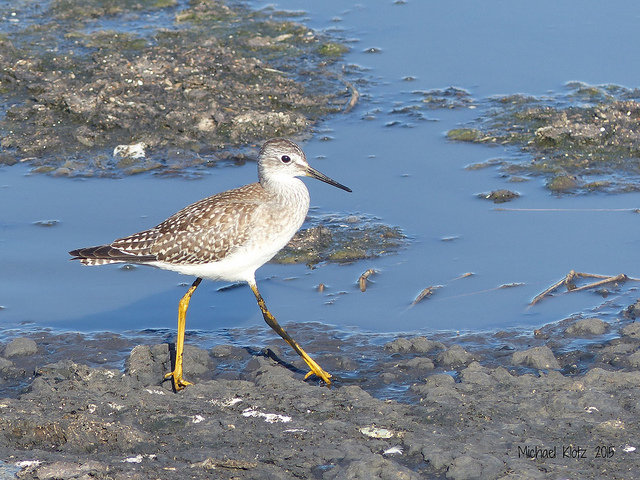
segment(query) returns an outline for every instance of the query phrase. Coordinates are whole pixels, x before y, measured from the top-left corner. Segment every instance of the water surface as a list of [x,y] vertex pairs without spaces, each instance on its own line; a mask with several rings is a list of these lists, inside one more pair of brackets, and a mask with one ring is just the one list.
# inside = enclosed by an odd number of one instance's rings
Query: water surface
[[[640,224],[634,209],[640,205],[640,195],[553,196],[543,186],[543,179],[508,185],[495,169],[465,170],[466,165],[515,154],[512,150],[447,142],[445,132],[478,116],[478,109],[424,111],[424,119],[392,114],[393,108],[415,100],[415,91],[456,86],[469,90],[475,98],[512,93],[540,94],[562,91],[564,83],[574,80],[635,86],[640,73],[636,60],[639,5],[624,1],[612,9],[599,2],[537,2],[533,4],[506,2],[309,2],[285,0],[276,3],[278,8],[306,11],[305,23],[348,40],[351,49],[345,62],[361,66],[367,85],[358,84],[364,98],[350,114],[327,119],[304,148],[312,165],[353,189],[352,195],[306,179],[318,213],[365,214],[402,229],[412,239],[407,248],[393,255],[347,265],[293,266],[267,265],[256,274],[263,295],[279,321],[323,322],[341,329],[352,327],[379,332],[454,330],[482,331],[512,327],[534,328],[573,314],[596,315],[614,322],[618,312],[636,299],[635,286],[630,283],[606,299],[592,292],[558,296],[528,309],[528,303],[536,294],[572,270],[638,276]],[[149,268],[124,269],[114,266],[87,268],[68,260],[67,250],[101,243],[152,226],[196,199],[256,180],[255,164],[218,168],[199,179],[160,178],[148,175],[117,179],[66,179],[27,174],[26,166],[3,167],[0,171],[0,319],[5,325],[29,324],[84,331],[174,328],[178,301],[193,279]],[[248,287],[219,291],[220,284],[203,283],[191,302],[188,329],[216,330],[234,326],[262,325],[262,318]],[[475,194],[501,188],[516,190],[523,196],[501,207],[529,210],[504,211]],[[359,291],[356,279],[369,267],[378,270],[365,294]],[[409,309],[415,296],[428,285],[442,285],[434,296]],[[268,3],[255,1],[256,8],[271,8]],[[511,288],[498,288],[511,282],[523,285]],[[319,283],[327,285],[323,294],[316,290]]]

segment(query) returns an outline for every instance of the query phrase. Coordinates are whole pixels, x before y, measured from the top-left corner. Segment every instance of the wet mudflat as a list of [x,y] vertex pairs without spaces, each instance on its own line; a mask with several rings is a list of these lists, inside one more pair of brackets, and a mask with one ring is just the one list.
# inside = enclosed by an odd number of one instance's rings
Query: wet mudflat
[[[265,339],[265,329],[230,330],[223,341],[200,332],[188,335],[185,376],[196,384],[176,394],[162,378],[170,369],[171,337],[163,332],[78,334],[58,331],[5,332],[0,349],[0,478],[495,478],[638,478],[640,467],[637,454],[640,332],[635,323],[636,307],[599,319],[573,318],[530,331],[510,330],[476,334],[379,335],[332,329],[322,324],[292,324],[287,328],[337,380],[331,390],[304,378],[304,364],[279,340]],[[343,110],[352,93],[332,71],[322,70],[341,49],[310,30],[265,10],[242,24],[242,16],[214,2],[137,2],[133,9],[169,10],[165,27],[142,36],[108,28],[138,17],[124,2],[90,2],[49,2],[45,15],[52,22],[37,22],[17,35],[1,37],[2,93],[11,98],[0,122],[4,131],[2,163],[27,162],[38,172],[61,176],[118,176],[147,172],[189,176],[227,160],[242,163],[252,156],[244,149],[274,135],[308,136],[308,126],[324,115]],[[502,159],[488,160],[483,166],[497,166],[512,182],[543,177],[553,192],[629,191],[635,181],[635,139],[628,136],[637,129],[634,90],[578,86],[572,107],[557,105],[563,98],[508,96],[478,104],[507,106],[458,131],[458,140],[511,146],[534,158],[529,164]],[[317,222],[281,255],[280,262],[354,261],[353,251],[363,250],[356,258],[376,257],[405,244],[402,230],[378,224],[366,230],[357,222],[330,222]],[[409,109],[402,103],[377,116],[394,118],[384,128],[415,127],[435,109],[449,110],[473,105],[461,89],[412,91]],[[31,50],[56,38],[63,30],[65,41],[53,52]],[[146,154],[111,155],[120,144],[141,146]],[[445,314],[419,314],[442,325],[456,316],[451,307]],[[366,309],[358,302],[358,317],[384,317],[382,310]],[[428,221],[437,224],[453,216],[430,211]],[[383,210],[367,197],[365,212]],[[492,201],[518,197],[505,191]],[[385,316],[385,321],[399,329],[405,325]],[[415,217],[402,228],[424,223]],[[417,248],[410,263],[420,263]],[[368,300],[383,291],[371,289]],[[509,317],[501,303],[500,316]],[[374,122],[374,113],[361,117]]]
[[330,67],[344,50],[291,19],[292,15],[271,10],[253,11],[239,4],[230,6],[217,2],[160,1],[145,2],[92,0],[65,2],[51,1],[37,7],[26,1],[0,7],[0,18],[16,20],[5,23],[0,31],[0,91],[5,99],[0,114],[0,130],[3,134],[0,164],[31,163],[36,171],[62,176],[116,176],[151,171],[167,174],[181,173],[184,169],[208,167],[227,159],[243,162],[243,150],[273,136],[305,136],[310,125],[326,114],[339,112],[349,100],[349,88]]
[[636,449],[640,430],[637,420],[640,394],[640,324],[633,321],[636,305],[622,313],[616,326],[595,318],[559,322],[532,332],[502,331],[489,334],[440,334],[429,337],[336,332],[318,324],[289,324],[289,330],[337,380],[329,389],[312,380],[304,381],[304,363],[278,339],[265,348],[251,344],[260,331],[229,330],[227,342],[205,348],[209,341],[195,333],[187,338],[185,376],[195,384],[176,394],[162,376],[170,369],[171,343],[162,331],[123,335],[108,333],[86,335],[41,331],[16,336],[1,348],[0,366],[3,396],[0,400],[0,470],[5,478],[49,479],[60,478],[322,478],[407,478],[495,479],[500,478],[638,478],[640,462]]
[[[448,139],[514,147],[527,154],[525,161],[514,159],[493,159],[483,164],[473,165],[469,168],[498,166],[510,182],[521,182],[534,177],[544,177],[547,189],[555,193],[581,193],[598,192],[619,193],[637,190],[638,108],[639,90],[615,85],[589,85],[579,82],[570,82],[565,87],[565,92],[537,97],[522,95],[498,96],[481,101],[488,108],[485,115],[472,122],[473,128],[457,128],[448,132]],[[456,101],[450,108],[474,104],[468,93],[456,90]]]

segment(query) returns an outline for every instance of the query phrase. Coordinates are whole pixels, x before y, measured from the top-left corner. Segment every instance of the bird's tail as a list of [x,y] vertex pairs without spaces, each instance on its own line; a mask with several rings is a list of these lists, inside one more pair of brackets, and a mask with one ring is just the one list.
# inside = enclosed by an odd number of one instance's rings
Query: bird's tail
[[155,260],[155,257],[151,255],[132,255],[115,248],[109,245],[100,245],[102,246],[89,247],[72,250],[68,253],[73,257],[71,260],[79,260],[84,265],[93,266],[116,263],[144,263]]

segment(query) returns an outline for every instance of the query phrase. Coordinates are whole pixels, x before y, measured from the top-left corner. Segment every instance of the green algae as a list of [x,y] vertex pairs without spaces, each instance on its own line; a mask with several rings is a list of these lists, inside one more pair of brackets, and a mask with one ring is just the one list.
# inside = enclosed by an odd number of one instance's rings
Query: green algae
[[423,92],[414,92],[420,95],[420,102],[422,106],[428,109],[440,109],[444,108],[449,109],[453,109],[472,106],[475,102],[469,92],[463,89],[455,87],[450,87],[445,89],[434,89]]
[[578,187],[578,183],[577,178],[566,175],[560,175],[553,177],[547,182],[546,187],[550,190],[554,192],[564,192],[574,190]]
[[345,45],[340,43],[332,42],[326,42],[319,46],[318,51],[321,55],[329,57],[339,57],[343,55],[349,51],[349,48]]
[[279,252],[272,261],[281,264],[294,264],[301,263],[312,266],[322,262],[346,263],[369,258],[373,258],[398,251],[409,241],[398,227],[393,227],[363,219],[349,217],[346,222],[325,219],[313,220],[314,225],[298,232],[287,246]]
[[456,128],[458,129],[453,129],[447,132],[447,138],[453,141],[476,142],[482,138],[482,133],[480,130],[472,128]]
[[519,193],[504,189],[500,189],[487,193],[478,194],[479,198],[490,200],[497,204],[504,203],[508,202],[519,197],[520,195]]
[[[57,0],[30,11],[32,22],[23,29],[0,37],[0,90],[6,96],[7,111],[0,118],[4,164],[28,161],[36,171],[76,176],[113,176],[153,170],[175,174],[184,169],[203,164],[202,155],[215,160],[274,136],[303,137],[317,120],[341,110],[348,100],[343,83],[332,67],[334,62],[318,51],[329,42],[306,27],[291,20],[288,13],[264,9],[255,12],[239,4],[230,5],[209,0],[193,0],[183,9],[173,0]],[[141,142],[147,146],[145,156],[123,162],[109,157],[116,146]],[[163,14],[164,24],[147,23],[145,12]],[[172,150],[184,151],[177,163],[168,153]],[[122,25],[133,17],[136,28],[128,29]]]
[[640,91],[612,85],[594,86],[574,82],[568,85],[565,93],[541,97],[514,95],[491,98],[485,102],[485,115],[473,121],[471,126],[453,129],[446,134],[450,140],[515,147],[519,152],[511,161],[503,159],[500,168],[507,176],[513,176],[521,180],[528,177],[543,176],[548,189],[554,193],[606,191],[640,191]]

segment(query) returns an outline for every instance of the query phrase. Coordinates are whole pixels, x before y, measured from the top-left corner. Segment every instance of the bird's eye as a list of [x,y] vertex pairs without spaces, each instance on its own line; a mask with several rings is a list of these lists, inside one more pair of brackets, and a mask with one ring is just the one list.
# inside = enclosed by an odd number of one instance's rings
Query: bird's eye
[[291,162],[291,158],[287,155],[283,155],[281,158],[281,161],[286,164],[287,163]]

